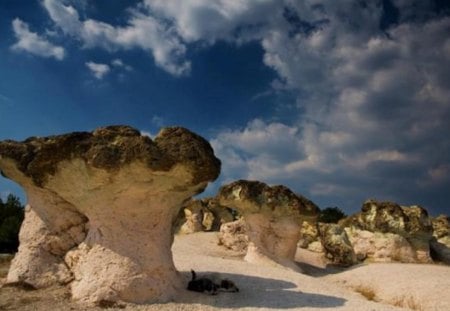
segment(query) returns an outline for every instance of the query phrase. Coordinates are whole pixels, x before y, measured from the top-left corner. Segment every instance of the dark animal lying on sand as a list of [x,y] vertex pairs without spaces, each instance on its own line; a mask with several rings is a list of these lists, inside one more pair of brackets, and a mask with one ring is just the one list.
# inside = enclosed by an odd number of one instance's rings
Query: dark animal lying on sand
[[198,278],[194,270],[191,270],[192,277],[191,281],[189,281],[187,289],[192,291],[201,292],[213,295],[217,295],[219,291],[230,292],[239,292],[238,287],[230,280],[226,279],[222,279],[218,281],[206,277]]

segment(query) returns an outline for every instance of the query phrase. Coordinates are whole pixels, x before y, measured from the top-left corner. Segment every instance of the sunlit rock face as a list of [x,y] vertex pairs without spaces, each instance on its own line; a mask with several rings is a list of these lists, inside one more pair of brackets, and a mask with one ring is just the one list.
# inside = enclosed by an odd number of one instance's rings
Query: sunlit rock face
[[173,240],[172,224],[182,205],[194,195],[204,190],[208,182],[217,178],[220,170],[220,163],[207,141],[186,129],[175,127],[162,129],[153,141],[129,126],[111,126],[98,129],[92,132],[81,132],[42,138],[32,137],[22,142],[8,141],[0,142],[0,169],[5,176],[19,183],[26,190],[29,205],[20,235],[20,248],[12,264],[8,277],[8,282],[26,282],[36,287],[44,287],[59,283],[70,284],[73,298],[90,303],[120,300],[134,302],[168,301],[182,284],[175,269],[170,248]]
[[220,204],[237,210],[243,216],[249,241],[247,252],[244,260],[257,263],[275,263],[295,269],[294,259],[300,235],[301,224],[304,220],[315,221],[318,213],[318,207],[306,198],[297,195],[284,186],[275,186],[271,187],[261,182],[240,180],[221,187],[216,198]]
[[432,236],[432,230],[431,221],[426,210],[419,206],[404,207],[392,202],[380,202],[373,200],[367,200],[362,207],[361,212],[340,221],[340,225],[345,228],[356,254],[358,258],[376,261],[392,261],[426,263],[432,262],[430,254],[430,243]]
[[174,225],[174,229],[176,233],[187,234],[204,231],[219,231],[222,224],[231,222],[235,220],[235,216],[232,210],[219,204],[212,198],[204,198],[202,199],[195,199],[188,201],[179,214]]

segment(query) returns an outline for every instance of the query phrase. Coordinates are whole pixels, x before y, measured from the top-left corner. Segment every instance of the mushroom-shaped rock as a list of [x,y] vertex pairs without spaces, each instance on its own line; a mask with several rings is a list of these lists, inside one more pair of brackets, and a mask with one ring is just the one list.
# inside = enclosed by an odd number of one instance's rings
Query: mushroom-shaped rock
[[248,249],[244,260],[251,262],[257,262],[276,263],[297,270],[294,260],[302,222],[306,220],[315,221],[318,213],[318,207],[306,198],[297,195],[284,186],[275,186],[271,187],[261,182],[240,180],[221,187],[216,198],[220,204],[237,210],[243,216],[249,241]]
[[[217,178],[220,170],[220,163],[207,141],[186,129],[175,127],[162,129],[154,141],[129,126],[111,126],[100,128],[92,132],[80,132],[42,138],[33,137],[22,142],[0,141],[0,169],[4,175],[20,184],[26,191],[30,207],[20,234],[21,244],[8,276],[8,282],[21,281],[41,286],[71,281],[72,296],[76,299],[87,302],[112,301],[149,302],[169,300],[182,284],[173,264],[171,246],[173,240],[172,223],[183,203],[193,195],[203,191],[208,182]],[[40,267],[34,267],[32,262],[43,263]],[[38,280],[44,276],[47,281],[42,284]]]

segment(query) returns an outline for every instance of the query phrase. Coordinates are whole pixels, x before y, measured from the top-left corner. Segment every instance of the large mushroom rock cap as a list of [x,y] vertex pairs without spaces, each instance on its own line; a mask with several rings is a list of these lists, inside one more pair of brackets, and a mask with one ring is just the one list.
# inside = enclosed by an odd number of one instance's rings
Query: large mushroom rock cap
[[[100,128],[92,132],[80,132],[42,138],[32,137],[22,142],[8,141],[0,142],[0,169],[4,175],[22,185],[27,193],[31,212],[27,215],[29,228],[21,229],[29,234],[22,234],[21,245],[9,272],[8,279],[17,279],[28,282],[53,273],[68,272],[69,276],[48,278],[46,284],[74,279],[70,284],[73,298],[90,303],[121,300],[140,303],[145,302],[166,301],[173,298],[177,289],[183,286],[173,263],[171,249],[173,239],[172,223],[183,203],[204,189],[209,181],[216,179],[220,171],[220,163],[207,141],[186,129],[178,127],[164,128],[153,141],[135,129],[127,126],[110,126]],[[31,271],[25,268],[32,262],[45,262],[49,257],[53,264]],[[75,216],[80,219],[77,223],[78,231],[74,232],[69,220]],[[46,237],[51,237],[55,243],[45,243]],[[27,248],[40,250],[27,253]],[[74,233],[79,239],[73,239]]]
[[264,183],[257,181],[238,180],[230,184],[221,187],[216,198],[222,205],[231,207],[236,209],[243,214],[252,214],[254,213],[269,214],[273,217],[286,217],[301,218],[305,220],[316,220],[317,216],[319,212],[319,208],[313,202],[302,196],[294,193],[288,188],[282,185],[270,186]]
[[[147,167],[153,171],[167,171],[179,164],[189,167],[192,175],[191,184],[197,184],[203,181],[211,181],[216,179],[219,175],[221,163],[214,155],[212,148],[206,140],[184,128],[178,127],[170,127],[162,129],[153,142],[149,137],[141,135],[139,131],[129,126],[110,126],[99,128],[92,132],[76,132],[63,135],[44,137],[32,137],[22,142],[7,140],[0,143],[0,158],[14,160],[18,170],[32,179],[35,185],[42,187],[46,184],[48,178],[56,173],[58,166],[61,162],[77,158],[84,160],[88,166],[109,171],[114,171],[132,162],[139,161],[145,163]],[[4,175],[8,177],[12,174],[3,165],[1,168]]]

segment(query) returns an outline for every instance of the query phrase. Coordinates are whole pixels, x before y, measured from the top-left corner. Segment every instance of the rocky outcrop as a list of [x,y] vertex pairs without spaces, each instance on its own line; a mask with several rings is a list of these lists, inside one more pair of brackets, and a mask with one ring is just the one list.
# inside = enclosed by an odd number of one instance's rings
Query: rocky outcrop
[[351,243],[347,235],[345,230],[336,224],[328,223],[318,223],[318,228],[320,240],[325,252],[326,257],[333,263],[343,266],[349,266],[357,263],[357,259]]
[[247,233],[246,225],[243,219],[241,219],[223,224],[220,228],[220,231],[218,237],[219,241],[219,245],[222,245],[229,249],[230,249],[239,253],[245,254],[247,250],[249,241]]
[[261,182],[240,180],[221,187],[216,198],[221,205],[230,207],[237,210],[242,216],[245,223],[249,242],[247,253],[244,259],[250,262],[260,262],[280,264],[295,269],[294,258],[299,238],[301,223],[306,220],[315,221],[319,210],[316,205],[307,199],[297,195],[284,186],[275,186],[271,187]]
[[441,215],[432,219],[433,234],[433,238],[430,245],[432,250],[433,255],[436,260],[443,262],[450,265],[450,217],[445,215]]
[[235,220],[236,219],[235,215],[231,209],[220,205],[212,198],[206,198],[198,200],[190,200],[180,212],[175,223],[175,232],[182,234],[186,234],[203,231],[219,231],[221,225]]
[[362,207],[361,212],[340,221],[340,226],[346,228],[347,234],[358,258],[376,261],[392,261],[425,263],[432,262],[429,245],[432,237],[432,228],[430,219],[426,210],[419,206],[403,207],[395,203],[389,202],[378,202],[374,200],[367,200]]
[[208,182],[217,178],[220,170],[220,163],[207,141],[186,129],[176,127],[163,129],[153,141],[148,137],[140,135],[139,131],[127,126],[112,126],[98,129],[92,132],[81,132],[42,138],[32,137],[22,142],[8,141],[0,142],[0,169],[3,175],[17,182],[25,189],[30,204],[20,235],[21,244],[8,275],[8,282],[25,282],[37,287],[70,282],[73,298],[90,303],[104,301],[152,302],[169,300],[182,284],[173,264],[171,246],[173,240],[172,223],[184,202],[204,189]]

